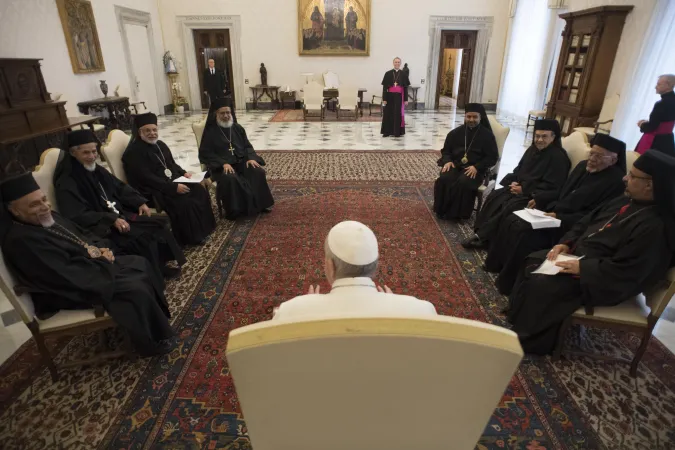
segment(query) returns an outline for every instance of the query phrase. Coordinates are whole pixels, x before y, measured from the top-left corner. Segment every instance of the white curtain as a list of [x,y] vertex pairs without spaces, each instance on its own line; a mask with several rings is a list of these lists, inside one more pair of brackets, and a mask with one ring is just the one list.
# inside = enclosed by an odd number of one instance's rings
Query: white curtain
[[622,95],[612,127],[611,134],[627,143],[628,149],[634,149],[641,135],[636,123],[642,119],[647,120],[654,104],[660,97],[656,94],[654,89],[658,76],[662,74],[675,73],[675,1],[669,0],[658,0],[656,5],[632,74],[627,80],[622,89]]
[[542,77],[548,75],[548,68],[551,52],[547,51],[551,28],[555,23],[555,14],[549,8],[547,0],[518,0],[515,15],[511,29],[504,78],[501,86],[498,102],[498,114],[509,122],[524,123],[529,110],[542,108],[540,91],[541,93]]

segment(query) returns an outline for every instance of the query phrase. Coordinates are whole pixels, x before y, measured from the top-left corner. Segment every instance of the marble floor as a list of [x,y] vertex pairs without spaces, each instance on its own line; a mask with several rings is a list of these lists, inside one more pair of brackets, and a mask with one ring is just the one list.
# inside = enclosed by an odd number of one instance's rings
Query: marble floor
[[[246,129],[249,139],[256,150],[302,150],[403,151],[426,150],[440,150],[448,131],[463,122],[463,114],[453,109],[438,111],[419,111],[406,114],[406,136],[399,138],[383,138],[380,134],[380,122],[312,122],[274,123],[268,122],[275,112],[237,112],[238,122]],[[204,112],[159,117],[160,138],[167,143],[178,163],[187,170],[199,171],[196,142],[191,125],[204,117]],[[0,292],[0,363],[9,358],[14,351],[30,338],[30,333],[4,296]],[[523,146],[525,135],[523,127],[502,122],[506,126],[511,126],[511,131],[505,145],[499,175],[500,177],[513,170],[527,147]],[[668,317],[669,320],[660,320],[655,332],[656,336],[675,353],[675,317]]]

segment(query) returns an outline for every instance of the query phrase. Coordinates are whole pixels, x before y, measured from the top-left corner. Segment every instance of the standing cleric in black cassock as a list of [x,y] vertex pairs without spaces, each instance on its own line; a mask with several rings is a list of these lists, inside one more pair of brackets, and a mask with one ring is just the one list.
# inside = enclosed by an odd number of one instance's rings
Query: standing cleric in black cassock
[[[275,203],[267,182],[265,170],[261,166],[265,166],[265,161],[256,153],[248,139],[244,128],[236,122],[231,103],[228,99],[218,99],[211,104],[199,151],[199,158],[202,164],[206,165],[211,173],[212,180],[217,183],[217,200],[225,210],[227,220],[234,220],[241,216],[249,216],[268,211]],[[223,118],[218,118],[219,113]]]
[[[146,204],[147,200],[134,189],[115,177],[104,168],[95,163],[95,159],[89,162],[91,167],[87,168],[71,153],[85,151],[78,146],[87,146],[96,141],[91,130],[77,130],[68,134],[68,146],[70,152],[61,151],[54,175],[54,185],[59,211],[65,217],[97,236],[108,239],[112,242],[117,252],[129,255],[139,255],[147,258],[153,268],[168,278],[180,275],[180,270],[166,265],[167,262],[176,261],[180,267],[187,261],[169,227],[168,218],[158,217],[150,217],[150,211]],[[87,158],[96,157],[95,146],[94,150],[88,153]]]
[[408,101],[408,88],[410,84],[407,74],[400,69],[401,62],[400,58],[394,58],[394,69],[385,73],[382,81],[383,91],[382,97],[383,101],[383,114],[381,130],[381,134],[385,137],[391,136],[398,137],[405,134],[405,107]]
[[[461,244],[466,248],[485,248],[492,239],[496,237],[501,220],[516,211],[525,208],[531,199],[536,199],[542,195],[553,199],[557,198],[561,189],[567,178],[571,163],[561,143],[559,122],[547,118],[535,121],[533,145],[529,147],[513,172],[505,176],[500,183],[504,188],[493,191],[487,198],[475,221],[474,228],[476,235]],[[551,131],[554,139],[547,146],[545,140],[536,140],[537,131]]]
[[642,154],[649,149],[655,149],[675,157],[675,140],[673,132],[675,125],[675,93],[673,90],[675,87],[675,75],[664,75],[659,78],[655,88],[657,94],[661,95],[661,100],[656,102],[650,115],[647,121],[643,120],[639,121],[638,125],[643,135],[637,145],[636,152]]
[[[531,254],[524,262],[510,298],[507,316],[526,353],[547,354],[554,349],[561,324],[581,306],[614,306],[637,295],[664,278],[667,268],[672,265],[675,248],[675,186],[672,181],[675,177],[675,159],[655,150],[650,150],[636,160],[633,168],[627,177],[626,196],[621,196],[596,209],[577,223],[549,253],[545,250]],[[557,251],[585,257],[581,260],[558,263],[564,270],[556,276],[531,274],[548,257],[555,258]]]
[[143,196],[157,201],[159,205],[170,217],[173,232],[178,242],[183,245],[201,245],[216,227],[210,196],[207,189],[199,183],[187,183],[181,184],[173,182],[177,177],[192,176],[176,163],[168,146],[157,137],[157,116],[150,113],[135,116],[132,137],[122,159],[129,184]]
[[[138,351],[146,356],[168,353],[172,345],[170,339],[174,333],[168,321],[170,314],[164,294],[164,280],[154,272],[145,258],[138,256],[105,255],[110,243],[88,233],[70,221],[51,211],[49,203],[30,173],[7,181],[0,186],[1,199],[0,230],[3,254],[10,270],[21,285],[29,289],[38,319],[47,319],[61,310],[95,309],[98,315],[104,309],[130,337]],[[3,201],[9,204],[10,211],[6,211]]]
[[490,169],[497,163],[499,156],[497,144],[484,108],[481,104],[475,103],[466,104],[465,110],[466,114],[465,123],[448,133],[438,165],[443,168],[434,186],[434,211],[440,219],[469,219],[473,211],[478,188],[483,182]]
[[486,270],[499,273],[495,284],[502,295],[510,295],[523,261],[529,254],[538,250],[551,248],[581,219],[598,207],[619,196],[623,195],[625,188],[623,180],[626,174],[626,146],[624,142],[604,134],[598,134],[593,138],[592,158],[580,162],[571,173],[561,191],[559,198],[555,199],[542,195],[528,206],[545,212],[562,221],[560,227],[534,230],[530,224],[513,213],[503,218],[495,239],[491,240],[485,263]]

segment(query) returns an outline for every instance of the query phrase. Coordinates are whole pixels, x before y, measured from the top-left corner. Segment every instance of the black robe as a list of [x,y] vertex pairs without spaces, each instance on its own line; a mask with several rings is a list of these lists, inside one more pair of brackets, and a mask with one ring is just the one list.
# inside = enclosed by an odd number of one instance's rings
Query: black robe
[[[497,144],[493,133],[485,127],[480,125],[471,129],[462,124],[447,135],[438,165],[442,167],[449,162],[453,162],[455,167],[446,172],[441,173],[434,186],[434,211],[440,218],[451,219],[469,219],[473,211],[477,190],[484,180],[490,168],[496,164],[499,158]],[[474,179],[464,175],[464,170],[472,165],[479,171]],[[466,153],[467,163],[461,162],[465,155],[465,144],[468,150]]]
[[[102,307],[122,329],[128,333],[141,353],[150,354],[155,352],[157,343],[174,335],[168,320],[170,314],[164,294],[164,283],[162,277],[154,274],[147,260],[139,256],[116,256],[113,264],[103,258],[91,259],[83,246],[53,233],[40,226],[12,222],[2,243],[3,254],[10,269],[17,278],[20,284],[29,288],[37,316],[44,319],[61,310],[72,310]],[[55,222],[79,237],[83,241],[101,248],[109,248],[107,243],[87,233],[73,223],[54,213]]]
[[[274,200],[267,182],[265,169],[259,168],[247,167],[246,162],[250,160],[256,160],[263,167],[266,162],[256,153],[248,139],[244,128],[235,122],[231,129],[233,152],[229,150],[230,129],[222,128],[214,123],[207,126],[204,132],[199,150],[199,160],[208,167],[212,175],[212,179],[217,183],[217,199],[225,210],[227,220],[234,220],[240,216],[252,216],[274,205]],[[236,173],[225,175],[223,167],[226,163],[231,165]]]
[[[662,123],[667,123],[675,121],[675,92],[672,91],[662,95],[662,99],[656,102],[650,115],[649,120],[641,125],[640,130],[642,133],[653,132],[657,130]],[[675,157],[675,141],[671,126],[667,126],[669,132],[656,135],[650,148],[659,150],[671,156]]]
[[587,161],[582,161],[572,171],[561,191],[559,199],[550,202],[544,194],[538,197],[536,208],[546,212],[554,212],[561,221],[561,227],[535,230],[530,224],[513,213],[502,220],[496,238],[491,241],[485,264],[487,271],[500,272],[495,284],[502,295],[510,295],[522,262],[529,254],[538,250],[551,248],[581,219],[603,204],[623,194],[625,187],[623,180],[626,171],[615,165],[595,173],[591,173],[586,170]]
[[[383,88],[382,99],[388,103],[384,108],[381,130],[381,134],[386,137],[391,135],[398,137],[405,134],[405,125],[402,125],[404,119],[401,113],[404,101],[408,101],[408,89],[410,82],[406,73],[400,70],[396,71],[393,69],[385,73],[382,83]],[[403,88],[403,97],[401,94],[388,92],[389,88],[394,87],[395,82]]]
[[[186,171],[176,163],[167,145],[159,140],[156,145],[149,144],[141,139],[135,139],[127,149],[122,158],[129,185],[138,190],[142,196],[156,200],[161,208],[166,211],[170,218],[174,235],[179,243],[185,245],[194,245],[202,243],[216,227],[216,223],[213,213],[210,196],[207,189],[199,183],[186,183],[191,192],[184,194],[178,194],[177,189],[178,184],[171,181],[185,175]],[[165,176],[165,165],[172,171],[171,178]]]
[[[476,233],[482,241],[488,242],[495,237],[501,220],[513,212],[524,208],[531,199],[536,199],[542,195],[548,198],[557,198],[569,172],[571,163],[565,151],[554,143],[540,151],[533,145],[528,149],[513,172],[505,176],[500,183],[505,188],[493,191],[487,198],[476,219],[474,227]],[[510,192],[509,185],[515,181],[522,186],[522,194],[515,195]]]
[[[99,237],[108,239],[112,242],[116,253],[143,256],[150,262],[153,269],[160,273],[168,261],[175,260],[180,266],[185,263],[186,259],[169,228],[168,218],[159,216],[149,217],[138,215],[139,207],[148,202],[138,192],[112,175],[98,164],[94,172],[87,171],[82,164],[66,152],[62,152],[54,174],[54,186],[60,214]],[[113,226],[117,218],[123,218],[130,224],[130,231],[122,234]],[[116,213],[110,209],[104,199],[102,189],[110,201],[115,203]]]
[[[595,306],[613,306],[639,294],[645,289],[663,278],[670,264],[675,249],[673,235],[675,224],[672,217],[661,213],[652,205],[638,204],[621,195],[581,219],[559,242],[569,245],[571,254],[584,257],[580,262],[580,276],[561,274],[550,276],[531,273],[546,259],[547,250],[533,253],[525,260],[509,300],[508,320],[519,335],[521,343],[526,353],[547,354],[553,350],[561,324],[582,305]],[[613,218],[611,225],[598,231]],[[620,213],[621,209],[627,205],[627,209]]]

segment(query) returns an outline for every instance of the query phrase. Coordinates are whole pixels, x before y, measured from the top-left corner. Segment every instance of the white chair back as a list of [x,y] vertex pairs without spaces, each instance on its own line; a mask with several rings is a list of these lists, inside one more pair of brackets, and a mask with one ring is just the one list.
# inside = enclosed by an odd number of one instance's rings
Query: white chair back
[[331,71],[326,71],[323,75],[324,84],[326,89],[339,89],[340,87],[340,83],[339,78],[337,74]]
[[39,164],[33,172],[33,176],[40,188],[46,196],[52,207],[52,210],[58,211],[56,197],[53,182],[54,174],[61,150],[57,148],[50,148],[43,152],[40,158]]
[[588,140],[585,134],[579,131],[575,131],[562,139],[562,146],[566,151],[571,164],[570,172],[582,161],[588,159],[588,155],[591,147],[588,143]]
[[197,149],[199,149],[204,131],[206,123],[206,120],[202,120],[197,122],[192,123],[192,126],[193,132],[195,136],[197,144]]
[[344,86],[339,89],[338,103],[341,109],[350,110],[354,110],[358,106],[359,100],[359,95],[358,88]]
[[634,163],[640,155],[640,154],[634,151],[627,151],[626,154],[626,166],[627,174],[633,167]]
[[127,179],[122,160],[122,157],[130,141],[130,136],[119,130],[114,130],[109,133],[107,142],[101,147],[101,151],[107,162],[113,175],[117,178],[126,183],[127,183]]
[[318,110],[322,109],[324,100],[323,93],[324,88],[317,83],[311,83],[304,86],[304,104],[306,110]]
[[500,160],[503,153],[504,146],[510,132],[510,128],[504,126],[498,122],[494,115],[488,115],[488,119],[497,143]]
[[227,358],[253,446],[256,450],[435,449],[469,450],[474,448],[520,361],[523,353],[516,335],[509,330],[478,322],[451,317],[438,316],[433,318],[343,318],[285,323],[269,321],[234,330],[230,333],[227,351]]
[[14,309],[20,316],[23,322],[27,324],[33,322],[35,314],[34,306],[30,294],[23,294],[17,297],[14,291],[14,287],[18,284],[15,278],[10,272],[6,264],[2,250],[0,248],[0,288]]

